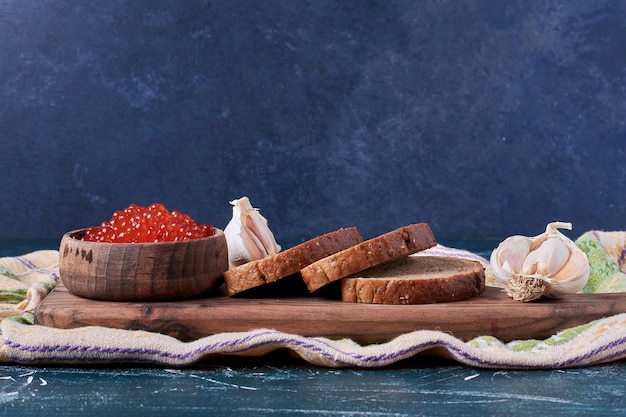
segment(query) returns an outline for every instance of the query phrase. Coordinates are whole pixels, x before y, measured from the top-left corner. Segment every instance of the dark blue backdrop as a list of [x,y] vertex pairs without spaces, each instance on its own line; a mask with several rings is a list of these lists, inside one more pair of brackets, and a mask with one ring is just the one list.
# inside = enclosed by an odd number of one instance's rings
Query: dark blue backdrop
[[132,202],[147,204],[157,201],[223,228],[231,216],[230,200],[245,195],[266,215],[279,241],[308,238],[344,226],[358,226],[366,238],[411,222],[429,222],[438,237],[499,237],[541,233],[549,220],[572,221],[574,237],[589,229],[626,229],[625,177],[626,95],[626,1],[382,1],[256,1],[138,0],[134,1],[4,0],[0,2],[0,170],[0,237],[60,237],[65,231],[98,223]]

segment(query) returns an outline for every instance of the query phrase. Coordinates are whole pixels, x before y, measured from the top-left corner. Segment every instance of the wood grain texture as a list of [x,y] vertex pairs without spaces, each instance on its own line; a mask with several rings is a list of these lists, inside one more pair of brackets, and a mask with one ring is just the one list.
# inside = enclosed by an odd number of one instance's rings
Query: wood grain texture
[[206,238],[171,242],[147,243],[113,243],[91,242],[82,240],[86,229],[66,233],[61,240],[59,255],[59,269],[61,280],[72,293],[88,298],[115,301],[133,301],[178,299],[201,295],[220,285],[223,273],[228,269],[228,250],[223,230],[215,229],[215,234]]
[[471,300],[449,303],[417,305],[376,305],[345,303],[338,300],[316,297],[272,298],[235,298],[226,296],[223,286],[208,298],[179,301],[157,302],[109,302],[84,299],[71,294],[60,284],[43,302],[35,313],[35,323],[58,328],[73,328],[90,325],[159,332],[187,341],[222,332],[246,331],[257,328],[269,328],[305,336],[322,336],[332,338],[350,338],[360,343],[375,343],[387,341],[401,334],[420,329],[439,330],[450,333],[465,341],[481,335],[490,335],[505,341],[517,339],[546,338],[561,330],[607,316],[626,312],[626,297],[622,294],[572,295],[562,300],[540,300],[528,303],[513,301],[498,289],[490,287],[480,296]]

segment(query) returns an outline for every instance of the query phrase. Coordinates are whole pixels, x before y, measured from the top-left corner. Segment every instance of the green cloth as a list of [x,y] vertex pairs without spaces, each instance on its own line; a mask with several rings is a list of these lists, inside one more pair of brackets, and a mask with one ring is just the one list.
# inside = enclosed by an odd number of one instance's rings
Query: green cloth
[[587,255],[590,267],[590,274],[588,282],[581,292],[586,293],[599,293],[622,292],[626,292],[626,274],[624,271],[626,264],[624,259],[626,247],[626,232],[615,232],[589,231],[578,238],[575,242],[580,249]]

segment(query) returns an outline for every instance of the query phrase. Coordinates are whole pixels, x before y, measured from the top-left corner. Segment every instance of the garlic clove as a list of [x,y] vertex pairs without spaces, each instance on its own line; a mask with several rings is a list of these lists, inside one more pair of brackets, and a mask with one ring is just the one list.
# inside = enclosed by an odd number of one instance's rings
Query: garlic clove
[[273,234],[269,228],[267,219],[261,215],[259,211],[252,206],[248,198],[246,196],[229,202],[233,205],[233,217],[224,230],[224,232],[227,242],[230,268],[236,266],[273,255],[279,252],[281,248],[276,242]]
[[531,242],[527,237],[521,236],[511,236],[502,243],[502,249],[499,251],[494,251],[493,253],[497,257],[496,261],[498,265],[502,265],[503,269],[507,271],[516,271],[520,270],[530,251],[530,246]]
[[590,271],[590,267],[588,259],[585,253],[580,250],[572,252],[567,264],[559,271],[554,275],[550,277],[551,284],[553,288],[552,293],[552,297],[558,297],[570,293],[576,293],[581,291],[587,283]]
[[563,243],[561,239],[555,236],[550,236],[535,250],[529,253],[528,257],[525,259],[521,268],[521,273],[527,275],[538,274],[544,276],[551,276],[558,272],[567,262],[570,256],[570,249]]
[[250,239],[244,242],[248,244],[246,246],[250,252],[256,251],[257,256],[266,257],[272,254],[277,253],[280,249],[275,240],[273,234],[269,228],[267,220],[256,210],[245,217],[245,229],[249,235]]

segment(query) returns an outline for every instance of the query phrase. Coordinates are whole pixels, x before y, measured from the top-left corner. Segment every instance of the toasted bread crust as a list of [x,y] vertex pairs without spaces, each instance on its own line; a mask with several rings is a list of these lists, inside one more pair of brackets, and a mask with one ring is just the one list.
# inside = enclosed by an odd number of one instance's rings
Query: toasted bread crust
[[342,301],[346,302],[378,304],[426,304],[459,301],[470,299],[483,293],[485,288],[485,279],[484,268],[479,262],[460,258],[432,256],[410,256],[394,262],[368,269],[352,276],[341,280]]
[[317,237],[264,259],[250,262],[230,269],[223,274],[228,294],[231,296],[267,283],[276,281],[280,279],[299,272],[304,267],[314,262],[340,251],[363,242],[363,238],[356,227],[344,228]]
[[368,240],[308,265],[300,271],[302,277],[310,292],[313,292],[334,281],[384,263],[393,261],[436,245],[436,240],[429,225],[425,223],[419,223],[405,226]]

